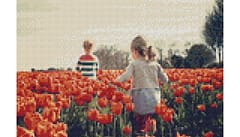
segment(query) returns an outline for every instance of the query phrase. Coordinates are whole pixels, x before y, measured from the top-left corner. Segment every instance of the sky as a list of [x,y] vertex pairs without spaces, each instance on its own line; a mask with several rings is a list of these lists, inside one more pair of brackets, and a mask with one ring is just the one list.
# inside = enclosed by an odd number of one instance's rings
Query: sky
[[[129,51],[129,46],[133,38],[137,35],[143,35],[149,43],[162,48],[165,54],[169,48],[183,50],[191,45],[184,46],[185,42],[195,43],[204,43],[202,32],[205,21],[205,17],[211,12],[214,4],[214,0],[66,0],[17,0],[17,71],[28,71],[32,68],[41,69],[46,69],[50,67],[61,67],[65,68],[69,67],[74,68],[80,54],[82,54],[82,44],[83,40],[88,39],[92,40],[95,45],[95,50],[102,45],[113,45],[122,50]],[[169,46],[174,43],[175,46]]]

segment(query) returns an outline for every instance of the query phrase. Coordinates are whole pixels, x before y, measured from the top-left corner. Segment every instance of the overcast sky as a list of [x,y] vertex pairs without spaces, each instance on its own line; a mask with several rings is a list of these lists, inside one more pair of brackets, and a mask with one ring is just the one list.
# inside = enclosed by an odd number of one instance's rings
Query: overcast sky
[[74,67],[77,60],[82,51],[82,43],[84,39],[90,39],[94,41],[97,49],[101,45],[117,45],[120,49],[127,50],[132,39],[139,34],[145,36],[147,40],[154,44],[159,44],[166,52],[171,43],[175,43],[176,46],[170,48],[182,50],[187,47],[182,46],[188,41],[192,43],[197,43],[204,42],[201,34],[206,16],[210,13],[214,4],[214,0],[17,0],[17,70],[30,70],[31,68],[46,69],[49,67]]

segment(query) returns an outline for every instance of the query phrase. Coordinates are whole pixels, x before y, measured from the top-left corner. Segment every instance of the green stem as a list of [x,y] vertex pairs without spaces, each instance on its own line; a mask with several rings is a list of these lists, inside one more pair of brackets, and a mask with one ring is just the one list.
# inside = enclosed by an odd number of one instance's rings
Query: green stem
[[105,125],[101,124],[101,136],[104,136],[104,126]]
[[107,136],[110,136],[110,128],[108,124],[107,129]]
[[160,117],[155,114],[154,117],[156,120],[156,136],[160,136],[160,129],[161,131],[160,127],[161,129]]
[[125,106],[124,113],[124,125],[128,124],[127,123],[126,116],[127,118],[126,114],[127,115],[126,111],[126,107]]
[[172,137],[172,133],[170,123],[168,123],[169,133],[169,137]]
[[93,121],[93,137],[96,137],[96,121]]
[[84,107],[85,111],[84,109],[84,115],[86,116],[84,116],[86,119],[86,128],[87,132],[86,130],[86,135],[89,136],[90,134],[90,129],[89,124],[90,124],[88,120],[87,119],[87,113],[86,113],[88,108],[88,104]]
[[181,108],[182,107],[178,106],[178,113],[179,117],[178,121],[181,121]]
[[116,122],[115,116],[113,116],[113,130],[112,131],[113,137],[115,137],[116,125],[115,121]]
[[164,137],[164,128],[165,127],[161,126],[162,137]]

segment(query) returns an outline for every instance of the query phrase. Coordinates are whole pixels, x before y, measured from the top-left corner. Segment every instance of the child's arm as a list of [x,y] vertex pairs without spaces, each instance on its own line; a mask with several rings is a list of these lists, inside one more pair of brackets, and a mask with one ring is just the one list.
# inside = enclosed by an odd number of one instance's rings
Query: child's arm
[[99,65],[100,66],[98,58],[96,56],[96,71],[100,70],[99,69]]
[[77,65],[76,68],[77,71],[81,71],[80,63],[81,64],[80,60],[79,59],[78,62],[75,64]]
[[161,81],[163,83],[167,83],[169,80],[167,74],[166,74],[160,64],[159,66],[158,77]]
[[130,78],[133,74],[133,69],[134,71],[133,66],[133,64],[131,63],[126,69],[126,71],[120,76],[115,80],[118,82],[123,82],[129,80],[127,79],[131,79]]

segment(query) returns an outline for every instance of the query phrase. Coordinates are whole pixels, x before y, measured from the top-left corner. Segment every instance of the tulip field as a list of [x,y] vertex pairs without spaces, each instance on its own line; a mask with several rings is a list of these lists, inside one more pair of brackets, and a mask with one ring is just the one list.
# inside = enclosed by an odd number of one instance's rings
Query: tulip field
[[[80,72],[76,71],[34,71],[36,72],[20,71],[17,72],[17,99],[16,103],[17,107],[17,123],[16,127],[17,133],[17,137],[131,137],[134,129],[134,105],[129,94],[131,87],[131,80],[124,83],[119,83],[114,80],[125,71],[123,70],[99,70],[97,74],[97,80],[92,80],[82,76]],[[155,120],[148,120],[149,125],[156,124],[156,132],[153,136],[153,130],[151,126],[147,126],[146,130],[149,136],[162,137],[223,137],[223,69],[164,69],[170,79],[170,83],[164,84],[159,81],[161,92],[161,102],[155,106]]]

